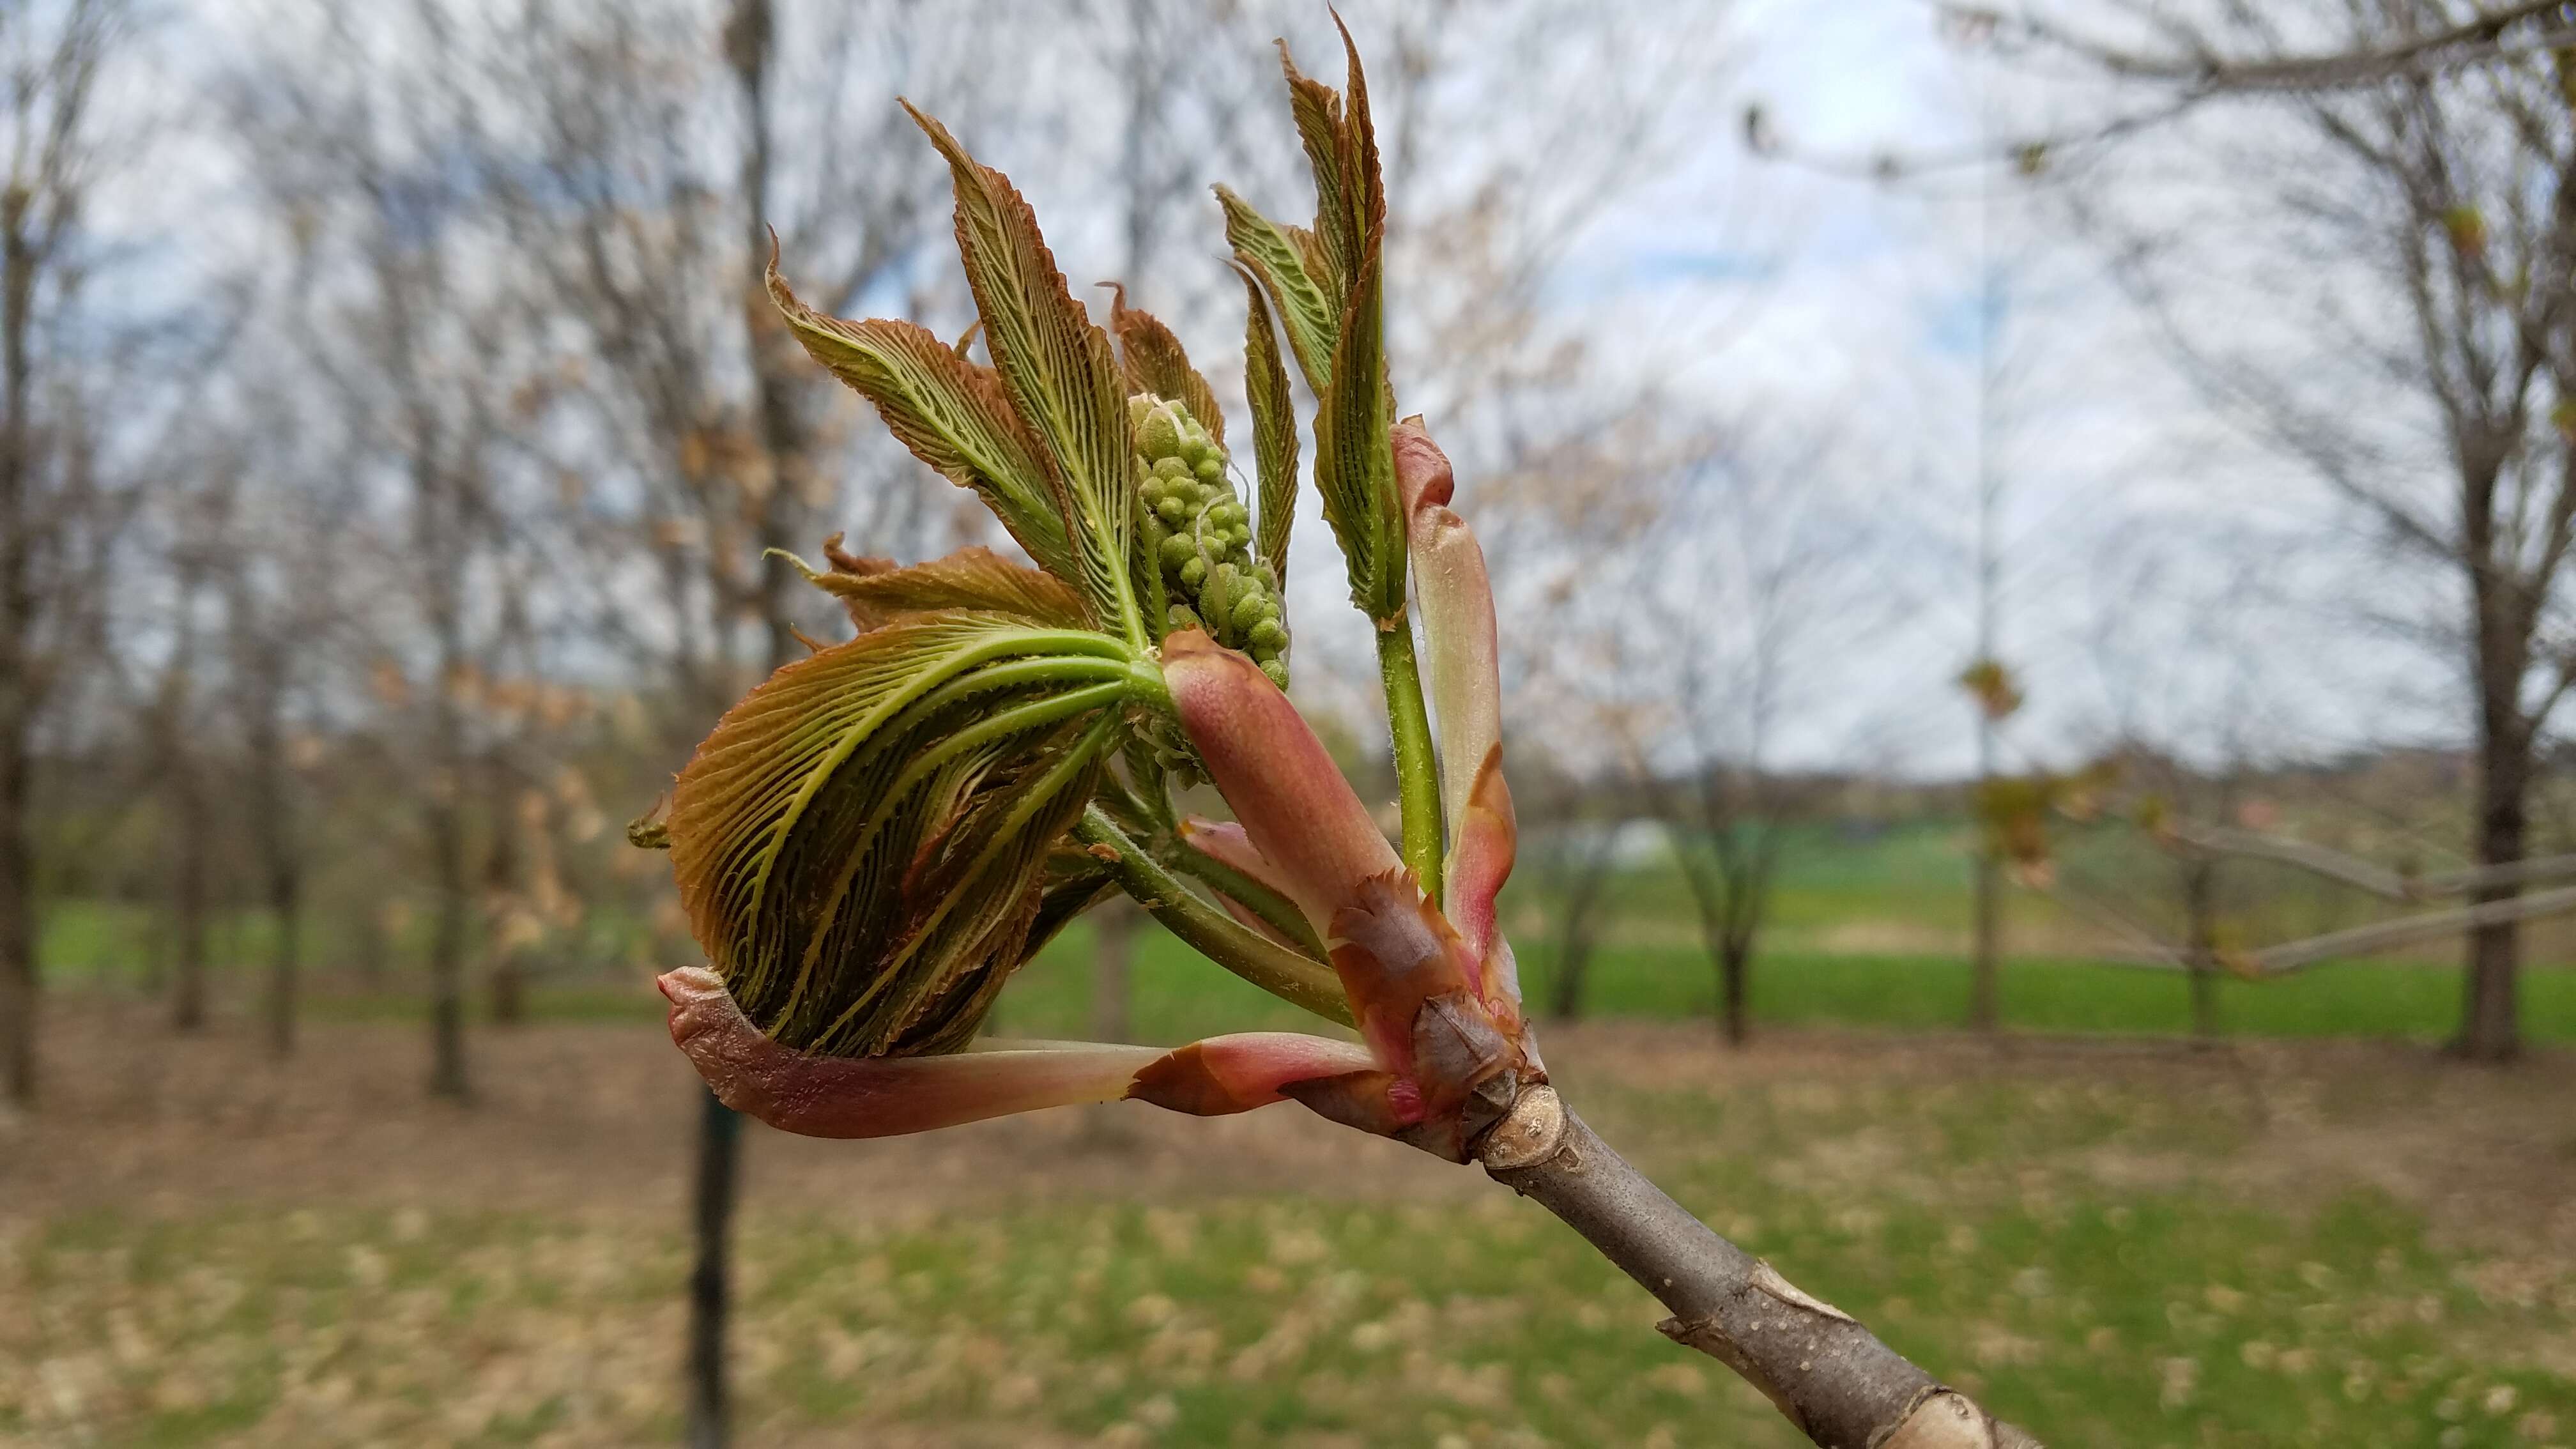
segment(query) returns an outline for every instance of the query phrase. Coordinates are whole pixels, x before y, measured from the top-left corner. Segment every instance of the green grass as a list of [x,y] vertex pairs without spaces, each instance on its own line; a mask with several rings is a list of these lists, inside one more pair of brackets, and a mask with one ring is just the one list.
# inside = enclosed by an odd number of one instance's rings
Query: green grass
[[[1824,827],[1793,828],[1782,851],[1770,917],[1773,927],[1793,933],[1863,921],[1900,921],[1936,930],[1965,931],[1970,919],[1966,847],[1969,835],[1957,824],[1936,822],[1895,827],[1859,838],[1845,838]],[[1659,849],[1618,872],[1603,896],[1605,916],[1618,922],[1684,924],[1692,920],[1690,895],[1680,869]]]
[[[166,961],[169,950],[153,908],[129,901],[88,899],[46,902],[40,914],[39,959],[49,980],[66,985],[132,986],[145,980],[156,953]],[[208,968],[214,975],[257,975],[274,954],[275,920],[264,907],[211,910],[207,920]],[[648,961],[650,930],[631,911],[597,906],[588,912],[578,933],[553,937],[551,950],[586,961]],[[360,953],[349,922],[320,914],[307,918],[301,944],[305,963],[346,973]],[[425,912],[413,912],[385,948],[388,974],[416,971],[427,955],[432,924]]]
[[[2221,1026],[2234,1033],[2291,1037],[2362,1036],[2433,1040],[2448,1036],[2458,1023],[2460,980],[2453,969],[2403,962],[2360,961],[2324,964],[2285,978],[2256,982],[2225,978],[2220,984]],[[1775,950],[1756,959],[1751,998],[1757,1024],[1944,1031],[1965,1022],[1971,974],[1967,960],[1956,956],[1831,954]],[[2027,1031],[2126,1034],[2181,1034],[2191,1029],[2185,980],[2178,974],[2077,960],[2018,957],[2004,962],[2000,984],[2002,1014],[2008,1027]],[[1684,1017],[1713,1015],[1716,991],[1713,969],[1703,953],[1686,947],[1629,947],[1605,949],[1591,964],[1586,1009],[1608,1016]],[[2524,1029],[2535,1041],[2576,1038],[2576,972],[2552,967],[2523,974]],[[1553,969],[1543,951],[1522,954],[1527,994],[1542,1005],[1552,997]]]
[[[1752,1005],[1757,1025],[1933,1031],[1956,1029],[1966,1018],[1970,972],[1964,958],[1935,955],[1865,955],[1780,951],[1756,960]],[[2456,971],[2407,962],[2332,963],[2271,982],[2222,981],[2221,1024],[2232,1033],[2290,1037],[2445,1038],[2457,1023],[2459,982]],[[2051,1033],[2180,1034],[2191,1029],[2185,983],[2177,974],[2080,961],[2020,958],[2007,961],[2002,976],[2002,1014],[2011,1029]],[[1141,933],[1134,968],[1134,1034],[1143,1041],[1179,1042],[1220,1031],[1296,1027],[1311,1020],[1202,960],[1159,930]],[[1605,947],[1590,966],[1586,1009],[1596,1016],[1671,1019],[1710,1018],[1715,1000],[1714,974],[1704,954],[1685,945]],[[1019,1035],[1058,1036],[1086,1033],[1089,1020],[1089,938],[1079,923],[1015,980],[1003,999],[1000,1029]],[[2576,971],[2553,967],[2524,973],[2522,1023],[2533,1041],[2576,1040]],[[1554,965],[1542,947],[1520,952],[1526,996],[1536,1010],[1553,1000]]]
[[[2257,1203],[2213,1186],[2227,1161],[2257,1147],[2255,1115],[2239,1098],[2181,1102],[2152,1087],[2021,1082],[1806,1082],[1726,1092],[1594,1090],[1587,1106],[1691,1207],[2005,1413],[2068,1445],[2374,1446],[2562,1444],[2576,1424],[2576,1382],[2547,1366],[2576,1324],[2576,1275],[2445,1246],[2416,1215],[2377,1191],[2337,1187],[2309,1202]],[[1054,1204],[874,1228],[800,1213],[754,1214],[744,1231],[735,1358],[745,1443],[874,1424],[971,1427],[998,1445],[1043,1432],[1129,1445],[1789,1445],[1801,1442],[1748,1388],[1656,1335],[1647,1298],[1535,1209],[1498,1192],[1439,1207],[1320,1198]],[[571,1217],[326,1209],[282,1214],[76,1215],[32,1231],[0,1263],[0,1427],[40,1443],[666,1442],[676,1424],[681,1237]],[[2178,1156],[2190,1174],[2167,1190],[2106,1190],[2085,1165],[2104,1150]]]
[[[1755,1026],[1935,1033],[1959,1028],[1967,1011],[1969,967],[1963,958],[1933,954],[1850,954],[1784,950],[1765,953],[1755,964],[1752,995]],[[2230,1035],[2293,1038],[2352,1037],[2439,1041],[2456,1029],[2460,985],[2456,970],[2416,963],[2367,961],[2324,964],[2286,979],[2220,982],[2222,1028]],[[2177,1036],[2191,1030],[2185,984],[2178,975],[2071,959],[2013,958],[2002,970],[2002,1007],[2006,1028],[2025,1032]],[[1174,1044],[1225,1031],[1315,1028],[1315,1020],[1213,966],[1156,927],[1139,933],[1131,991],[1131,1038]],[[1705,955],[1688,946],[1625,945],[1602,948],[1590,967],[1585,1011],[1595,1018],[1714,1019],[1715,977]],[[1003,1034],[1063,1038],[1090,1034],[1091,986],[1088,927],[1078,923],[1011,982],[992,1023]],[[664,1006],[641,968],[628,975],[540,983],[526,996],[530,1021],[641,1023],[660,1019]],[[2576,1041],[2576,970],[2548,966],[2523,973],[2522,1023],[2529,1041]],[[333,988],[307,994],[306,1017],[323,1022],[416,1020],[425,1009],[414,982],[377,993]],[[1553,999],[1554,965],[1542,945],[1520,953],[1531,1009],[1543,1013]],[[478,988],[468,1002],[482,1020],[488,1004]],[[233,992],[238,1009],[249,1009],[245,980]]]
[[[1936,820],[1846,839],[1820,827],[1800,831],[1787,854],[1752,986],[1756,1025],[1935,1031],[1956,1028],[1967,1014],[1968,968],[1955,947],[1969,919],[1961,828]],[[2435,963],[2372,961],[2326,964],[2275,982],[2222,982],[2221,1022],[2231,1034],[2443,1038],[2453,1033],[2460,1005],[2457,972]],[[1714,974],[1696,943],[1687,889],[1670,859],[1650,854],[1612,878],[1604,911],[1613,928],[1592,969],[1586,1009],[1594,1015],[1681,1019],[1712,1015]],[[2034,952],[2007,960],[2001,988],[2008,1028],[2052,1033],[2173,1034],[2190,1029],[2186,988],[2180,976]],[[1308,1019],[1188,953],[1155,927],[1140,938],[1131,1035],[1171,1043],[1226,1030],[1300,1027]],[[556,948],[583,960],[639,963],[542,977],[529,998],[536,1020],[643,1020],[659,1015],[660,1001],[641,985],[649,958],[637,921],[602,911],[586,945]],[[48,978],[59,984],[135,987],[148,952],[150,913],[132,903],[72,901],[48,909],[42,951]],[[1087,1035],[1089,1024],[1088,928],[1079,922],[1008,988],[997,1026],[1016,1035]],[[308,1009],[319,1020],[379,1020],[418,1015],[417,967],[425,919],[394,944],[393,988],[377,994],[317,990]],[[1552,944],[1543,928],[1546,870],[1534,855],[1510,899],[1528,999],[1543,1011],[1553,996]],[[2526,972],[2523,1005],[2526,1032],[2534,1041],[2576,1040],[2576,969],[2549,964]],[[271,925],[260,911],[219,912],[211,935],[231,997],[244,1001],[269,947]],[[2043,942],[2058,923],[2046,898],[2015,894],[2010,903],[2015,928]],[[1926,948],[1867,952],[1832,949],[1829,936],[1871,926]],[[320,923],[308,950],[324,966],[347,959]],[[2273,901],[2282,912],[2301,907],[2300,884]],[[2535,931],[2533,951],[2546,951],[2554,937]]]

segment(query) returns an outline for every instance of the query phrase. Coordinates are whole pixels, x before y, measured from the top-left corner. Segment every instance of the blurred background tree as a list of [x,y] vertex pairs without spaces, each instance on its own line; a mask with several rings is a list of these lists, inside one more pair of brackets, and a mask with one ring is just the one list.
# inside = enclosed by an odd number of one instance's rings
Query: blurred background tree
[[[1738,7],[1421,0],[1352,15],[1373,68],[1391,186],[1395,370],[1451,455],[1500,589],[1524,860],[1506,902],[1535,1003],[1568,1018],[1690,1017],[1739,1042],[1810,1027],[2399,1034],[2493,1061],[2569,1034],[2566,692],[2576,679],[2568,606],[2576,191],[2563,14],[2538,5],[2053,6],[2027,15],[1869,7],[1794,20]],[[573,1016],[649,1019],[642,981],[690,953],[661,861],[623,843],[724,704],[843,624],[770,549],[914,559],[1002,537],[969,499],[904,455],[777,325],[759,284],[775,236],[814,306],[965,333],[944,170],[892,102],[908,94],[1029,188],[1070,277],[1119,281],[1207,360],[1233,357],[1244,324],[1208,183],[1294,198],[1296,142],[1270,104],[1276,34],[1313,61],[1334,45],[1321,7],[1261,0],[446,3],[24,1],[0,22],[0,1069],[10,1102],[105,1070],[62,1043],[101,1020],[149,1045],[312,1063],[316,1039],[383,1017],[420,1045],[403,1070],[487,1126],[502,1114],[486,1059]],[[1001,1006],[1011,1033],[1179,1038],[1196,1019],[1159,926],[1107,916],[1071,931]],[[653,1106],[691,1153],[692,1438],[723,1437],[730,1230],[749,1143],[718,1108]],[[1339,572],[1321,549],[1290,569],[1299,702],[1371,738],[1370,640],[1341,618]],[[1976,782],[2071,779],[2105,758],[2121,768],[2097,815],[2043,811],[2054,875],[2016,887],[1975,819]],[[1962,667],[1992,659],[2023,704],[1999,720],[1959,691]],[[2456,1004],[2418,989],[2453,944],[2466,954]],[[1345,759],[1372,799],[1392,794],[1385,760]]]

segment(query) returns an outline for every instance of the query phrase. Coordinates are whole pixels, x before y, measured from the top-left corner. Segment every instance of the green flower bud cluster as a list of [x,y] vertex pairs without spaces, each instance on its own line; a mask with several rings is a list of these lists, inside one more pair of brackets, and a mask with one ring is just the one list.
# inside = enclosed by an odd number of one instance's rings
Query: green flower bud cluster
[[1226,454],[1182,404],[1139,393],[1128,400],[1137,450],[1140,545],[1154,558],[1166,588],[1169,630],[1201,629],[1225,646],[1245,652],[1283,689],[1287,685],[1288,632],[1284,624],[1279,579],[1251,554],[1251,516],[1226,476]]

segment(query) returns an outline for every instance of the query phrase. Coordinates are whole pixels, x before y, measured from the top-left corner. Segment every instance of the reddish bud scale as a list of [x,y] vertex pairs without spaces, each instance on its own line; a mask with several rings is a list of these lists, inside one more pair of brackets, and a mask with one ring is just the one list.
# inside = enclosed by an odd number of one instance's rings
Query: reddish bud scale
[[1274,1031],[1217,1036],[1174,1050],[1096,1043],[998,1042],[989,1049],[935,1057],[845,1058],[797,1052],[763,1033],[747,1019],[715,973],[686,967],[660,977],[659,987],[671,1004],[667,1025],[675,1042],[724,1104],[783,1131],[815,1137],[864,1138],[901,1135],[1050,1107],[1130,1099],[1197,1116],[1229,1115],[1277,1102],[1310,1083],[1335,1081],[1375,1069],[1367,1049],[1347,1042]]
[[1186,732],[1233,810],[1266,880],[1274,880],[1322,936],[1378,1069],[1291,1085],[1288,1093],[1334,1121],[1406,1140],[1445,1157],[1464,1161],[1470,1145],[1528,1085],[1545,1079],[1524,1048],[1517,1004],[1491,997],[1495,977],[1445,916],[1430,905],[1324,748],[1285,696],[1247,660],[1186,633],[1165,641],[1165,678]]

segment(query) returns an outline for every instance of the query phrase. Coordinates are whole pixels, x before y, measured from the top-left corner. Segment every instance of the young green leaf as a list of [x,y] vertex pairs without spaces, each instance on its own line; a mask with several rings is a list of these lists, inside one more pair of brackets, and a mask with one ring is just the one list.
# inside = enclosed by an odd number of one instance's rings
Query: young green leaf
[[[1390,627],[1404,606],[1403,518],[1388,441],[1393,407],[1383,352],[1383,266],[1385,199],[1364,74],[1346,27],[1347,95],[1339,95],[1300,72],[1281,47],[1295,119],[1314,173],[1319,206],[1310,246],[1245,209],[1242,228],[1229,201],[1229,236],[1243,261],[1271,288],[1318,399],[1316,477],[1326,516],[1346,557],[1354,602],[1382,627]],[[1329,342],[1329,361],[1320,367],[1304,361],[1294,305],[1277,278],[1306,276],[1309,292],[1336,308],[1329,328],[1313,324],[1311,342]]]
[[1119,707],[1133,687],[1128,646],[1096,632],[1038,627],[1012,614],[956,611],[908,615],[780,670],[726,715],[679,776],[669,823],[673,869],[695,936],[746,1012],[765,1030],[796,1049],[843,1056],[908,1055],[953,1050],[969,1039],[1003,980],[1027,958],[1052,850],[1097,788],[1102,761],[1116,746]]
[[1246,394],[1254,424],[1254,448],[1258,481],[1257,554],[1278,580],[1285,580],[1296,493],[1297,443],[1296,420],[1286,375],[1262,288],[1248,269],[1237,266],[1246,287],[1247,313],[1246,350]]
[[1066,509],[1044,453],[1011,408],[997,377],[915,324],[893,320],[843,321],[804,306],[784,283],[774,254],[766,277],[771,298],[809,354],[871,401],[895,437],[924,462],[953,482],[975,490],[1041,567],[1071,582],[1081,578],[1063,520]]
[[1315,272],[1329,303],[1337,310],[1346,303],[1346,291],[1357,270],[1363,230],[1356,221],[1359,186],[1351,168],[1350,134],[1340,95],[1324,84],[1301,73],[1283,40],[1277,47],[1290,92],[1292,115],[1313,174],[1318,206],[1314,233],[1324,265]]
[[1381,268],[1383,225],[1372,228],[1365,239],[1348,307],[1341,321],[1331,383],[1320,398],[1316,422],[1315,476],[1325,515],[1346,558],[1354,603],[1383,627],[1403,617],[1405,598],[1404,525],[1389,439],[1393,406],[1383,356]]
[[1229,188],[1219,185],[1215,190],[1225,214],[1227,239],[1239,263],[1260,280],[1276,306],[1291,349],[1312,392],[1321,397],[1329,383],[1340,310],[1338,300],[1328,297],[1320,278],[1324,270],[1312,264],[1300,238],[1311,240],[1311,235],[1270,221]]
[[826,540],[825,552],[832,569],[820,572],[790,553],[784,557],[812,584],[839,599],[861,633],[881,627],[904,615],[954,609],[983,610],[1010,615],[1043,627],[1072,629],[1085,626],[1082,600],[1056,576],[1017,565],[986,548],[972,546],[924,563],[900,567],[890,560],[852,556],[840,548],[840,534]]
[[[1346,90],[1343,125],[1340,131],[1342,183],[1337,196],[1329,199],[1347,210],[1347,273],[1356,283],[1362,251],[1370,245],[1370,233],[1383,230],[1386,206],[1383,178],[1375,138],[1364,69],[1349,29],[1336,12],[1333,18],[1345,48]],[[1319,190],[1318,232],[1328,237],[1345,224],[1339,212],[1328,222],[1326,215],[1327,200]]]
[[1081,582],[1097,616],[1141,648],[1148,640],[1131,573],[1133,514],[1125,388],[1109,339],[1074,300],[1026,201],[1001,173],[977,162],[939,123],[906,103],[906,109],[948,161],[954,184],[957,240],[997,372],[1015,410],[1051,456],[1067,502]]

